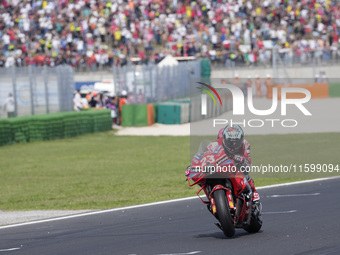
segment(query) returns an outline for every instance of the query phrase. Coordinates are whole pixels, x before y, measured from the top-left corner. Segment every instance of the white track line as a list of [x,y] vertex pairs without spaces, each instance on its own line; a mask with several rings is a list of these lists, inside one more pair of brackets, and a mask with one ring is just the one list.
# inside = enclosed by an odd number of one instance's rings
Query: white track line
[[[164,201],[150,203],[130,206],[119,208],[110,209],[97,211],[89,212],[78,214],[65,216],[54,218],[47,219],[34,221],[15,224],[3,226],[0,226],[0,230],[3,229],[11,228],[15,227],[35,224],[62,220],[75,218],[100,214],[113,212],[118,211],[123,211],[125,210],[138,208],[151,206],[164,204],[178,202],[188,200],[195,199],[198,197],[196,196],[192,196],[194,197],[189,197],[183,198]],[[340,176],[334,176],[336,177],[331,177],[307,180],[288,183],[270,185],[262,187],[258,187],[257,190],[273,188],[300,184],[309,183],[327,180],[340,178]]]
[[271,198],[287,197],[293,197],[308,196],[317,196],[321,194],[322,193],[310,193],[308,194],[291,194],[277,195],[273,195],[265,196]]
[[10,248],[8,249],[0,249],[0,252],[5,252],[19,250],[22,248]]
[[157,254],[160,255],[191,255],[201,253],[201,251],[192,251],[194,252],[182,253],[178,253],[164,254]]
[[151,203],[130,206],[118,208],[104,210],[89,212],[84,213],[65,216],[47,219],[34,221],[15,224],[4,226],[0,226],[0,230],[3,229],[20,226],[28,225],[47,222],[56,221],[75,218],[79,217],[88,216],[106,213],[118,211],[122,211],[130,209],[132,209],[157,205],[176,202],[194,199],[195,198],[197,198],[197,196],[192,196],[194,197],[189,197],[183,198],[164,201],[155,202]]
[[321,178],[316,179],[306,180],[293,182],[287,183],[276,184],[260,187],[256,188],[257,190],[273,188],[285,186],[297,185],[298,184],[311,183],[321,181],[327,180],[336,179],[340,178],[340,176],[335,176],[331,177]]
[[294,213],[298,211],[296,210],[291,210],[289,211],[284,211],[270,212],[261,212],[261,214],[285,214]]

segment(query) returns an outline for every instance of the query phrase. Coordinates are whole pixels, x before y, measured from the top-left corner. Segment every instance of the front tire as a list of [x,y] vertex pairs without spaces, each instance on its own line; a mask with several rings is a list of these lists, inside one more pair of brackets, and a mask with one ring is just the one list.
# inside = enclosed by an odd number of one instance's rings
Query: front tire
[[234,223],[231,217],[230,212],[229,206],[227,202],[226,191],[223,189],[219,189],[214,192],[214,196],[216,207],[217,215],[221,225],[224,233],[227,237],[231,237],[235,234],[235,230]]

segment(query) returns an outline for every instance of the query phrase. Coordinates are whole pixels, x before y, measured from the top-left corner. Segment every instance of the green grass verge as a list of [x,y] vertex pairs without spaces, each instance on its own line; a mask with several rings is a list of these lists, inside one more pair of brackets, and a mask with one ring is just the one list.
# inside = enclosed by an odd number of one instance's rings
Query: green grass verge
[[[197,188],[190,188],[185,181],[184,171],[190,160],[190,137],[129,137],[115,136],[113,132],[104,132],[67,139],[6,146],[0,147],[0,210],[75,209],[104,209],[190,196],[194,196]],[[340,141],[340,133],[332,134],[249,136],[246,137],[252,145],[252,158],[254,164],[268,163],[276,164],[325,162],[329,164],[339,164],[339,150],[336,141]],[[255,176],[256,186],[260,186],[303,179],[312,176],[290,176],[266,178],[262,176]]]

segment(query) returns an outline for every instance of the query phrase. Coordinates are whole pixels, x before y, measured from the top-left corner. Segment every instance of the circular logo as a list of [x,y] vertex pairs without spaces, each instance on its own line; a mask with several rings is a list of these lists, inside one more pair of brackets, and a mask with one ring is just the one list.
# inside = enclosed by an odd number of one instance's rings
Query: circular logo
[[30,90],[29,85],[25,85],[21,86],[18,90],[18,97],[19,101],[23,104],[30,104],[31,98],[30,94]]

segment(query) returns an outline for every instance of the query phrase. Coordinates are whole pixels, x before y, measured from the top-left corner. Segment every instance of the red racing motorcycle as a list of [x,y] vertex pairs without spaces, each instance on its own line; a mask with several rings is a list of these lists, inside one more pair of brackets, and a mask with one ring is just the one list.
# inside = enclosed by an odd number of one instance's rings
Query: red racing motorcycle
[[[227,237],[232,237],[235,233],[235,228],[242,228],[250,233],[258,232],[262,226],[262,218],[261,214],[262,206],[260,201],[252,202],[252,191],[243,173],[234,165],[234,160],[228,159],[217,161],[214,154],[205,150],[201,151],[207,141],[201,143],[199,151],[195,156],[197,163],[191,165],[189,174],[187,179],[189,186],[199,185],[201,187],[196,193],[203,203],[207,205],[208,209],[216,218],[220,222],[216,224],[223,232]],[[200,195],[203,190],[206,197],[205,199]]]

